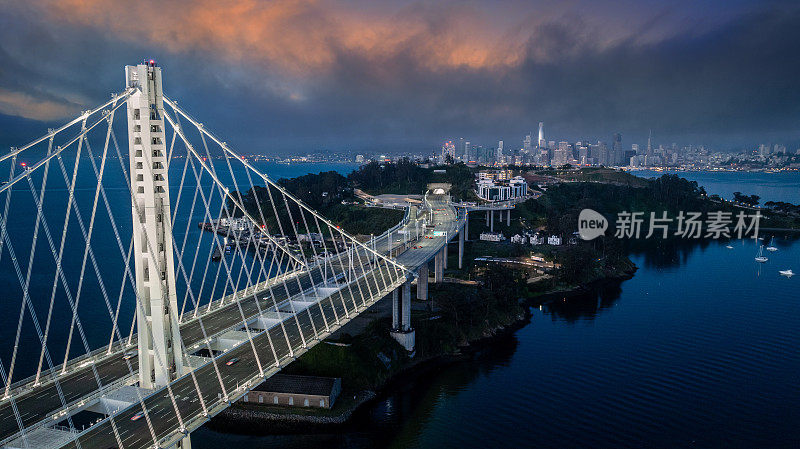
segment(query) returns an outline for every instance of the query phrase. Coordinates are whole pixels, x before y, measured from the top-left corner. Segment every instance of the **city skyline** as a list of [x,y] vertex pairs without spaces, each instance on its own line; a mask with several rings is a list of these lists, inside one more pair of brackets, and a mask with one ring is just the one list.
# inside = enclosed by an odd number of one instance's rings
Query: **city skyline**
[[9,3],[4,7],[1,52],[6,64],[0,75],[0,123],[8,130],[0,143],[9,146],[29,138],[42,123],[53,124],[103,99],[122,84],[118,66],[152,57],[165,69],[165,89],[185,101],[188,110],[216,109],[209,119],[239,147],[256,152],[283,153],[350,149],[354,151],[421,152],[431,148],[431,143],[469,134],[473,142],[515,141],[518,133],[535,133],[538,121],[549,123],[548,133],[570,142],[594,135],[607,142],[616,131],[628,141],[644,143],[650,128],[664,143],[702,144],[725,150],[738,150],[769,142],[800,145],[800,89],[792,82],[800,36],[793,25],[800,16],[800,8],[790,2],[714,1],[672,3],[668,7],[652,0],[628,5],[618,2],[503,2],[502,7],[490,2],[455,3],[311,2],[288,0],[269,3],[251,2],[171,3],[154,18],[148,15],[152,5],[145,1],[132,10],[114,3],[101,1],[52,3],[40,1]]

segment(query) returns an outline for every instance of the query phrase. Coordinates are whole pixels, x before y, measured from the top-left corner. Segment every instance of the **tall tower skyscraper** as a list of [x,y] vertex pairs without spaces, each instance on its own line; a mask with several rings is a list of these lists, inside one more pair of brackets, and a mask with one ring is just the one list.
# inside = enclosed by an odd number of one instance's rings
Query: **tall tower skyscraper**
[[650,128],[648,139],[646,151],[646,155],[648,158],[652,158],[653,154],[652,144],[651,140],[652,136],[652,131]]
[[622,138],[620,133],[614,133],[613,138],[612,148],[612,152],[610,156],[610,163],[615,164],[619,164],[623,163],[624,155],[624,151],[622,147]]
[[538,148],[542,148],[546,147],[546,143],[544,135],[543,124],[543,122],[539,122],[538,139]]
[[504,143],[501,139],[498,143],[498,145],[496,153],[496,162],[502,162],[503,156],[503,147]]

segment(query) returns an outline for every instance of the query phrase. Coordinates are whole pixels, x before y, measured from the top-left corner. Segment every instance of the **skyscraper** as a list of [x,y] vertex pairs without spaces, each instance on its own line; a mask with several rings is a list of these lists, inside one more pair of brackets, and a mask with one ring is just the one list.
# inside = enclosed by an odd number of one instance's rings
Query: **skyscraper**
[[539,122],[538,140],[538,144],[537,142],[539,148],[542,148],[546,147],[546,143],[544,135],[543,124],[543,122]]
[[531,151],[532,145],[532,136],[533,135],[530,134],[526,135],[523,141],[523,149],[527,152]]
[[621,165],[623,162],[624,151],[622,147],[622,138],[620,133],[614,133],[613,137],[612,150],[610,157],[610,163],[614,165]]
[[498,145],[496,153],[496,162],[501,163],[503,159],[503,142],[501,139],[498,143]]
[[453,160],[455,156],[455,146],[452,141],[446,141],[442,146],[441,150],[440,163],[446,163],[448,155]]

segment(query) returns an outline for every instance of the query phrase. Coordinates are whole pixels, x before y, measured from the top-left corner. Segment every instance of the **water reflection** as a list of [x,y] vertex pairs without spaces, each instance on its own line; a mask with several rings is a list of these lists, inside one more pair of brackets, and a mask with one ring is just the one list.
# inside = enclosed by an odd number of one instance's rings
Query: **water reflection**
[[588,290],[584,290],[557,298],[543,305],[542,309],[545,314],[551,316],[553,320],[558,320],[570,323],[585,320],[591,320],[597,317],[599,314],[613,306],[620,298],[622,290],[621,285],[622,281],[613,281],[613,282]]
[[670,238],[653,240],[652,239],[634,240],[628,242],[629,254],[633,257],[639,257],[643,260],[645,268],[662,269],[671,269],[678,268],[685,265],[691,256],[698,248],[703,251],[710,245],[718,245],[718,241],[706,239],[691,239]]

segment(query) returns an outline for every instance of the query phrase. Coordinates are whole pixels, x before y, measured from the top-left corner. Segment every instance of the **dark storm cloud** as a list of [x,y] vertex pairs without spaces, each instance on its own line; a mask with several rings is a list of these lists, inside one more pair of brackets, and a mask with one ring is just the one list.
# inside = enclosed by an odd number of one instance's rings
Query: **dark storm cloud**
[[[609,30],[607,22],[577,11],[558,11],[533,20],[481,23],[480,13],[449,2],[444,6],[410,6],[382,17],[330,18],[325,3],[284,1],[278,8],[227,17],[231,23],[252,17],[256,24],[312,23],[288,40],[257,27],[242,34],[238,28],[199,18],[185,27],[218,34],[216,40],[175,27],[165,35],[148,36],[136,44],[125,25],[89,10],[64,23],[42,15],[36,7],[20,8],[4,17],[0,54],[7,62],[0,71],[0,120],[5,140],[14,135],[9,114],[50,121],[104,100],[111,91],[122,88],[122,66],[154,54],[164,66],[168,93],[244,152],[330,149],[431,150],[443,139],[463,136],[487,145],[504,138],[513,147],[542,120],[546,123],[548,139],[608,138],[614,132],[623,132],[626,144],[643,140],[651,127],[659,142],[703,143],[730,148],[768,141],[796,142],[800,115],[800,85],[797,81],[800,49],[799,7],[751,5],[722,22],[676,19],[673,9],[656,9],[631,21],[629,28]],[[263,39],[251,35],[264,32]]]

